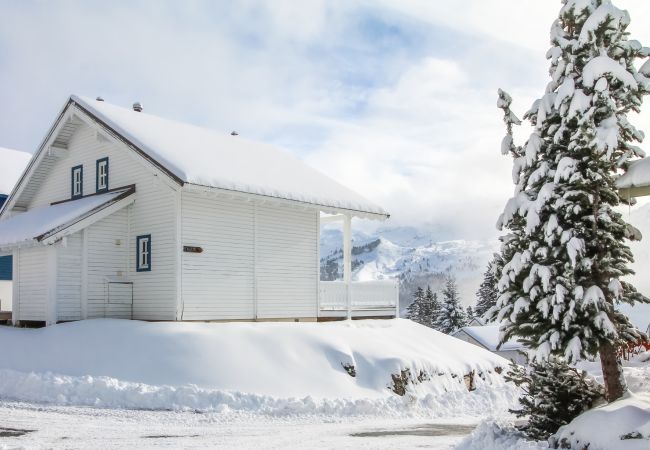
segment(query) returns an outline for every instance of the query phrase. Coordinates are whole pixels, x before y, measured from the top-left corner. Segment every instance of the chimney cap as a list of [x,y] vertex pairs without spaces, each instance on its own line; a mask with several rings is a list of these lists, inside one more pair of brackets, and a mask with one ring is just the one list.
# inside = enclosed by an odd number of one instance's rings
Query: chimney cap
[[97,96],[96,99],[96,101],[102,102],[104,101],[103,97],[99,96]]
[[239,134],[238,132],[234,131],[233,130],[230,134],[232,135],[230,136],[238,136]]
[[143,109],[143,107],[141,103],[139,102],[134,102],[132,106],[133,110],[137,112],[141,112]]

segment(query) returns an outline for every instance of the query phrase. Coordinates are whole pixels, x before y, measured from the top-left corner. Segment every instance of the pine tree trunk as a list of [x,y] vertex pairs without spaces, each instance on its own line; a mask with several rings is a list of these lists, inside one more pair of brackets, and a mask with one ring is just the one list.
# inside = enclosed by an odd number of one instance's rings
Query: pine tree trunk
[[605,396],[607,401],[611,402],[621,397],[627,389],[627,386],[624,377],[622,365],[621,361],[617,354],[616,348],[610,344],[603,344],[599,350],[603,375],[603,380],[605,387]]

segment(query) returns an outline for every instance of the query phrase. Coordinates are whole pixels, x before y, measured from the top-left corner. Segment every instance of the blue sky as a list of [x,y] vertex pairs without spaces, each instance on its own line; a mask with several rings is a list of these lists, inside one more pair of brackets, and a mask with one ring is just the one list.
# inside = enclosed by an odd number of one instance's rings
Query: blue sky
[[[547,80],[545,54],[548,44],[548,30],[559,8],[559,1],[457,0],[360,0],[186,1],[0,1],[0,146],[33,152],[69,94],[102,96],[109,102],[125,106],[140,100],[148,112],[224,131],[237,130],[240,134],[280,145],[391,211],[393,225],[429,224],[441,238],[492,238],[498,234],[493,224],[512,190],[509,159],[500,156],[499,145],[504,130],[495,104],[497,88],[502,87],[514,94],[516,110],[524,111],[543,90]],[[616,3],[631,10],[633,35],[649,44],[650,34],[640,17],[650,14],[647,0],[620,0]]]

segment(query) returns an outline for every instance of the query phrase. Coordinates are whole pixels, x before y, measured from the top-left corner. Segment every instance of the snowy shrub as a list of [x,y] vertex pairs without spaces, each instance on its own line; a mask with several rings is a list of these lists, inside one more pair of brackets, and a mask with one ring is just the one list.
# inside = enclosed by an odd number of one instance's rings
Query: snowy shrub
[[527,417],[529,422],[518,428],[531,438],[538,440],[547,439],[560,428],[588,409],[603,396],[603,388],[583,371],[570,366],[563,359],[551,357],[546,362],[533,362],[528,368],[512,364],[505,376],[505,380],[514,382],[525,393],[519,400],[521,408],[509,410],[518,417]]

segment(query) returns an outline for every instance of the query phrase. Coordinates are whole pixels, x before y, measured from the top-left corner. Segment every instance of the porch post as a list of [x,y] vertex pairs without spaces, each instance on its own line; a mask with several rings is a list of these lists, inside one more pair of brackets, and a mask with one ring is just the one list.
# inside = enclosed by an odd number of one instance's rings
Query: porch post
[[347,317],[348,321],[352,318],[351,279],[351,259],[352,243],[351,220],[351,216],[347,214],[344,215],[343,240],[343,259],[344,277],[343,279],[346,286],[346,295]]

